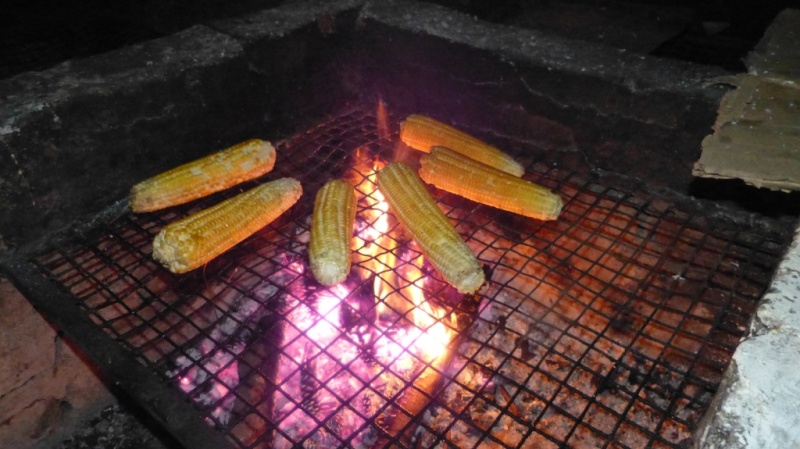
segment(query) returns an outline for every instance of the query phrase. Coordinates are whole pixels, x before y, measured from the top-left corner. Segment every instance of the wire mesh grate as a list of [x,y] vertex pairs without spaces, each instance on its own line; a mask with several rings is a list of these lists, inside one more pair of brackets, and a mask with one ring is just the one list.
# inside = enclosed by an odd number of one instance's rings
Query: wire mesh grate
[[519,156],[528,166],[526,177],[561,193],[566,205],[558,221],[542,222],[521,218],[439,192],[432,193],[486,268],[490,280],[476,297],[463,297],[443,283],[389,217],[383,229],[375,191],[364,193],[359,203],[354,271],[344,284],[328,289],[315,284],[307,270],[305,248],[314,193],[328,178],[344,176],[362,186],[372,183],[369,161],[392,158],[398,147],[396,133],[381,133],[375,114],[356,108],[279,144],[276,171],[265,177],[297,176],[306,191],[299,203],[274,223],[197,271],[176,277],[150,259],[152,237],[168,222],[210,205],[257,182],[188,205],[156,213],[122,216],[93,230],[88,236],[36,258],[41,270],[65,288],[93,321],[192,401],[210,424],[219,428],[240,447],[379,447],[388,443],[408,447],[554,447],[675,448],[686,439],[707,408],[759,298],[763,294],[790,235],[771,235],[731,223],[721,224],[681,210],[653,195],[599,184],[587,173],[560,168],[558,152]]

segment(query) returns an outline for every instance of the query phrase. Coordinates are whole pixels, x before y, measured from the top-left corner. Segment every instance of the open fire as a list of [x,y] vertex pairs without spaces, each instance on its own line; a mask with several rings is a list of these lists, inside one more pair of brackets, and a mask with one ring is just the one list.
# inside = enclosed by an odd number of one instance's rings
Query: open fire
[[[274,436],[265,434],[265,423],[252,434],[242,436],[247,443],[268,443],[275,448],[339,446],[343,444],[354,447],[383,447],[389,439],[411,435],[410,418],[421,411],[434,393],[450,359],[449,345],[458,332],[458,321],[452,306],[446,306],[437,296],[460,297],[455,290],[425,274],[424,256],[407,237],[401,244],[401,231],[389,212],[389,206],[377,186],[376,175],[388,163],[363,145],[354,150],[344,178],[354,185],[358,200],[353,271],[347,281],[328,288],[310,281],[305,257],[289,263],[283,273],[273,277],[282,288],[287,288],[293,279],[303,279],[302,294],[288,295],[276,306],[285,316],[281,341],[272,342],[280,348],[272,394],[273,410],[265,410],[276,428]],[[229,425],[235,406],[234,395],[229,393],[239,385],[237,356],[243,351],[247,337],[233,337],[238,330],[236,324],[262,318],[258,301],[243,298],[236,306],[236,320],[222,321],[207,339],[176,359],[176,368],[169,373],[183,391],[192,395],[201,387],[205,392],[195,399],[211,409],[211,419],[223,425]],[[384,104],[379,103],[377,130],[382,139],[389,139],[388,117]],[[298,227],[294,241],[303,244],[308,243],[310,222],[309,216],[304,227]],[[257,294],[271,299],[277,292],[269,287]],[[236,343],[215,347],[214,341],[229,341]],[[305,244],[293,248],[302,255]]]
[[239,447],[497,447],[599,447],[609,444],[625,448],[678,447],[703,415],[776,262],[782,243],[760,232],[714,225],[647,194],[602,186],[552,153],[522,160],[527,177],[560,193],[566,203],[560,220],[548,222],[523,219],[438,192],[434,197],[487,271],[487,284],[475,295],[461,295],[443,281],[395,221],[376,185],[376,172],[390,160],[411,158],[387,124],[395,123],[381,107],[378,113],[355,108],[279,145],[278,154],[292,154],[292,159],[278,161],[275,176],[298,176],[311,193],[330,177],[343,177],[355,185],[359,199],[352,271],[346,282],[326,289],[312,279],[305,252],[310,224],[309,194],[276,222],[197,272],[174,277],[150,258],[150,241],[164,224],[204,206],[204,202],[158,213],[123,216],[83,241],[38,258],[39,264],[77,298],[90,317],[152,368],[162,373],[199,408],[208,423],[220,429]]

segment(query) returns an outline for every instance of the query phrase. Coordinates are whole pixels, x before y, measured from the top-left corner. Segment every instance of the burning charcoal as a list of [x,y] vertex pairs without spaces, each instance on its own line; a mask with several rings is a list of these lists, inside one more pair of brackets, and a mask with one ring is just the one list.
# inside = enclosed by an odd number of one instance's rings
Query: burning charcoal
[[358,326],[361,320],[361,316],[359,312],[354,308],[348,304],[344,304],[340,310],[340,315],[339,320],[342,324],[343,330],[349,331]]
[[[313,359],[307,359],[300,365],[300,386],[301,398],[300,403],[305,410],[309,410],[313,414],[318,413],[320,405],[316,398],[316,394],[320,387],[319,382],[315,379],[316,371],[316,365]],[[307,347],[305,351],[305,355],[312,353],[311,348]]]
[[551,346],[555,344],[552,334],[552,329],[549,329],[544,323],[534,322],[530,323],[525,334],[529,340],[534,341],[543,346]]
[[526,338],[522,337],[518,337],[515,343],[519,347],[521,352],[519,357],[523,360],[529,360],[536,356],[536,352],[530,350],[530,341]]
[[629,369],[629,373],[628,380],[630,384],[635,385],[640,385],[645,381],[646,377],[646,376],[634,369]]
[[482,268],[484,272],[485,278],[490,281],[492,280],[493,273],[493,269],[490,264],[483,263]]
[[[338,447],[342,439],[349,439],[355,447],[369,437],[363,416],[374,416],[376,403],[372,390],[364,388],[364,382],[374,377],[374,367],[361,359],[356,341],[348,338],[339,321],[347,294],[340,284],[332,291],[328,289],[319,289],[312,300],[301,300],[293,297],[287,307],[286,329],[278,363],[275,394],[275,421],[282,432],[275,435],[275,448],[295,447],[296,442],[305,440],[307,445]],[[326,427],[318,426],[317,422],[326,423]]]
[[611,328],[619,332],[631,332],[633,329],[633,325],[635,322],[635,318],[632,310],[626,308],[621,311],[617,313],[611,323]]
[[505,387],[499,385],[498,389],[505,402],[508,404],[508,411],[513,415],[517,417],[521,417],[521,412],[519,408],[513,401],[510,394],[508,392]]
[[597,394],[600,394],[606,391],[612,391],[616,390],[619,384],[618,379],[620,378],[621,374],[625,368],[620,361],[617,361],[611,370],[604,376],[593,376],[593,380],[595,383]]
[[712,389],[707,386],[704,386],[702,391],[699,394],[691,396],[691,400],[688,405],[689,408],[696,409],[704,410],[708,406],[717,390]]
[[[197,343],[183,354],[170,361],[173,368],[166,373],[169,377],[177,380],[178,387],[187,393],[196,404],[213,409],[210,414],[223,426],[229,422],[230,414],[235,403],[235,395],[229,393],[239,384],[239,372],[237,358],[258,335],[254,331],[267,310],[262,303],[248,296],[241,296],[233,303],[231,308],[204,337],[200,337]],[[281,270],[271,278],[270,283],[263,283],[254,290],[253,297],[269,297],[277,301],[281,290],[297,276],[288,270]]]
[[506,327],[506,325],[508,317],[504,315],[503,316],[499,316],[497,319],[497,323],[499,327],[504,328]]
[[373,323],[377,320],[377,311],[374,294],[374,286],[376,282],[375,275],[371,275],[367,281],[359,285],[359,287],[349,298],[349,303],[354,305],[355,309],[358,310],[366,322]]
[[264,314],[258,321],[255,331],[255,337],[240,355],[238,366],[240,381],[235,390],[237,396],[232,413],[232,422],[242,421],[245,425],[236,425],[232,431],[239,439],[247,445],[265,449],[271,447],[271,439],[261,437],[269,434],[271,427],[273,404],[274,377],[277,369],[278,354],[275,350],[274,342],[281,341],[283,330],[278,312]]

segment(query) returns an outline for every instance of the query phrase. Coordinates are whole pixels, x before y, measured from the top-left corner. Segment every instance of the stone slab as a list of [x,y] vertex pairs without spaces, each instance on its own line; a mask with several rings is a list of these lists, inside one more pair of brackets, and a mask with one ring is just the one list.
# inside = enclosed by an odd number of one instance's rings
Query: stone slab
[[651,5],[641,2],[625,2],[612,0],[592,4],[578,1],[540,2],[521,5],[522,12],[506,23],[516,26],[539,29],[549,33],[575,39],[596,42],[609,46],[640,54],[649,54],[665,42],[683,32],[691,22],[695,12],[684,6],[672,6],[664,4]]

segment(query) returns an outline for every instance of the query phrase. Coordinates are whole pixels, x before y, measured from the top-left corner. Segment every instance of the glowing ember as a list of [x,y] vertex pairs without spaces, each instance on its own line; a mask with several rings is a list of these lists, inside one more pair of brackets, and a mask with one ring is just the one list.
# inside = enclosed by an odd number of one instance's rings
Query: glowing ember
[[[290,264],[270,277],[270,291],[254,291],[256,297],[280,297],[276,324],[280,329],[279,341],[269,341],[277,350],[273,376],[267,378],[260,397],[270,397],[266,412],[270,414],[269,424],[262,420],[261,428],[253,428],[257,436],[244,438],[247,442],[263,439],[263,445],[279,448],[310,447],[379,447],[386,438],[401,438],[409,433],[409,416],[396,416],[393,410],[402,409],[416,416],[426,405],[450,359],[448,347],[455,334],[456,324],[449,311],[431,301],[432,286],[423,269],[423,256],[411,241],[400,244],[404,237],[376,183],[376,174],[387,164],[364,147],[354,150],[352,168],[344,177],[355,186],[359,203],[354,244],[353,269],[348,281],[326,289],[312,281],[304,259]],[[236,425],[235,397],[248,395],[239,391],[249,381],[245,374],[239,379],[241,366],[237,356],[246,347],[248,339],[231,338],[240,323],[258,323],[266,314],[258,302],[244,296],[236,306],[242,311],[229,323],[223,323],[186,355],[178,358],[174,375],[180,388],[190,393],[209,409],[218,423]],[[377,114],[380,139],[389,139],[388,119],[382,102]],[[292,241],[307,242],[308,228],[300,227]],[[272,280],[285,277],[274,286]]]
[[[394,416],[387,415],[387,403],[403,404],[409,385],[425,372],[427,390],[437,383],[439,376],[430,366],[440,370],[448,358],[448,346],[455,332],[446,310],[431,303],[426,297],[422,255],[411,247],[398,245],[397,227],[375,182],[377,172],[387,163],[371,156],[366,147],[354,151],[355,163],[347,178],[354,184],[359,198],[354,270],[362,288],[352,289],[352,280],[328,289],[315,290],[313,297],[298,299],[287,305],[289,310],[284,340],[289,343],[282,349],[287,355],[279,361],[275,407],[279,431],[275,438],[275,448],[294,447],[299,441],[321,445],[340,446],[343,442],[354,447],[368,447],[379,442],[382,432],[399,433],[404,427],[393,427]],[[362,317],[355,325],[346,321],[353,316]],[[375,422],[383,422],[384,431],[375,427]]]

